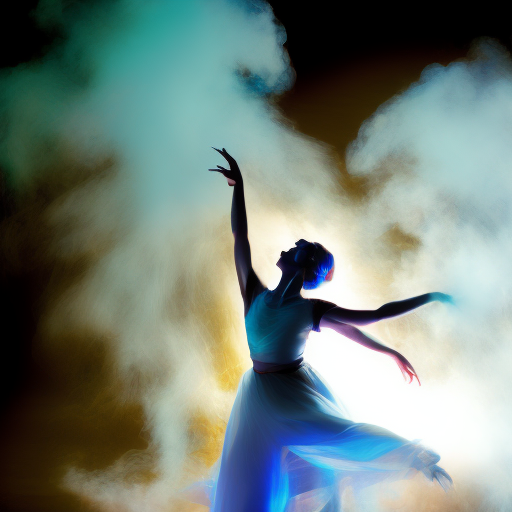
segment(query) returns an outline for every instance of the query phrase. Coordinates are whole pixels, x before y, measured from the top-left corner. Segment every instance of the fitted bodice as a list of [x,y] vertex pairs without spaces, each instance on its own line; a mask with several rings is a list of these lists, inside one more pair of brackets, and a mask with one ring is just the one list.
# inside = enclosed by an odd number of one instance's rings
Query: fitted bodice
[[245,318],[245,323],[251,358],[258,361],[277,364],[285,364],[296,360],[302,356],[307,338],[313,325],[313,307],[311,301],[298,295],[285,301],[280,305],[270,303],[271,293],[267,288],[255,298]]

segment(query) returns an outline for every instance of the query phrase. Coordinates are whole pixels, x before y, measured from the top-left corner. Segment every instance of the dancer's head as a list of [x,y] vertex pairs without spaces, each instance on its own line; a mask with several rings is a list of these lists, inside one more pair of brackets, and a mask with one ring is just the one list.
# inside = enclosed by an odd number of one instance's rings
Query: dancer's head
[[282,253],[277,265],[283,272],[288,271],[304,271],[304,289],[313,289],[317,287],[325,281],[331,281],[334,269],[334,259],[331,253],[318,243],[312,243],[305,240],[301,239],[288,251]]

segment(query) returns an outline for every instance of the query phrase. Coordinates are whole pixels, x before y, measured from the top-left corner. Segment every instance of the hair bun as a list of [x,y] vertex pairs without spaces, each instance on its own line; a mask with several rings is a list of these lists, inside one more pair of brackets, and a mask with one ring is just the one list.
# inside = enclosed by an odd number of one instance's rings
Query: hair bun
[[312,289],[316,288],[325,281],[330,281],[332,278],[334,270],[334,259],[332,254],[319,243],[313,243],[314,251],[313,255],[311,257],[312,265],[305,266],[306,270],[303,288],[306,289]]

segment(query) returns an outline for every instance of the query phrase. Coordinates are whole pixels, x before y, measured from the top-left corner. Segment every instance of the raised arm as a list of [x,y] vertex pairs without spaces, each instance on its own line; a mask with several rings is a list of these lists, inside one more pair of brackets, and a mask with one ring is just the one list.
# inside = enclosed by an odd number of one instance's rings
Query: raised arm
[[392,357],[399,367],[406,381],[412,384],[413,378],[417,379],[419,384],[421,384],[417,375],[414,369],[408,360],[398,352],[378,342],[352,325],[346,324],[336,321],[325,320],[324,327],[328,327],[369,349],[377,351]]
[[246,314],[253,297],[263,288],[259,279],[252,268],[251,254],[248,233],[243,181],[239,167],[236,161],[224,148],[221,150],[213,148],[223,156],[228,162],[230,170],[218,165],[216,169],[209,170],[219,172],[225,176],[229,185],[233,187],[233,194],[231,214],[231,225],[234,238],[234,248],[235,264],[240,288],[244,302]]
[[322,317],[320,323],[320,327],[327,326],[325,322],[338,322],[362,326],[377,322],[386,319],[400,316],[430,302],[437,301],[454,303],[451,296],[438,292],[433,292],[400,301],[391,302],[386,304],[375,310],[351,310],[335,306],[328,310]]

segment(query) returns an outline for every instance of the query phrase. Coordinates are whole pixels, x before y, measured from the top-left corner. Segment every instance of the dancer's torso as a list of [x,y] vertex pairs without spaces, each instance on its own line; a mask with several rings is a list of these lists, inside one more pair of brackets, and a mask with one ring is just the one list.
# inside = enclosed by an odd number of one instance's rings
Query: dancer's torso
[[304,351],[306,341],[313,324],[313,305],[311,301],[298,295],[284,301],[280,304],[275,302],[270,291],[266,289],[254,299],[245,318],[245,323],[251,359],[268,363],[283,364],[290,363],[300,358]]

